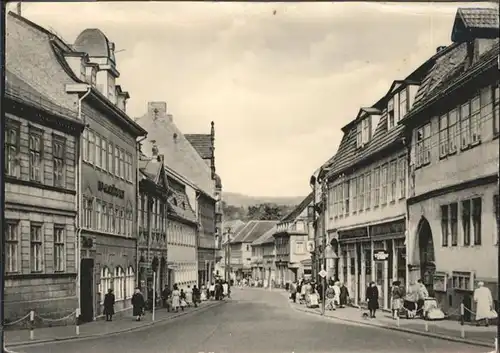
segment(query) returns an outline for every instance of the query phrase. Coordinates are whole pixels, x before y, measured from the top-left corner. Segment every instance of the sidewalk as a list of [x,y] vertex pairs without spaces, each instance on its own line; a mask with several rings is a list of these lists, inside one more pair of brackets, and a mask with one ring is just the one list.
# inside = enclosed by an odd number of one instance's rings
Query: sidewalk
[[223,304],[225,301],[210,301],[201,303],[197,308],[191,307],[179,312],[168,312],[165,308],[158,309],[155,313],[155,320],[153,323],[151,313],[148,311],[142,321],[138,322],[131,316],[115,317],[111,323],[104,320],[99,320],[81,325],[80,328],[80,334],[76,336],[76,326],[72,325],[40,328],[34,330],[34,339],[30,341],[30,331],[26,329],[22,330],[8,330],[4,331],[5,346],[8,348],[59,341],[87,338],[91,337],[108,336],[114,334],[133,331],[195,312]]
[[[358,308],[349,307],[325,312],[325,316],[329,318],[366,325],[427,336],[437,338],[481,346],[494,348],[494,343],[498,328],[494,325],[477,327],[469,324],[464,325],[463,328],[465,334],[463,339],[461,336],[462,327],[458,321],[447,320],[437,321],[427,321],[420,319],[399,319],[399,328],[396,320],[394,320],[388,312],[379,311],[376,319],[363,319],[362,316],[363,311]],[[295,310],[321,315],[321,308],[307,308],[303,305],[290,302],[291,307]],[[288,293],[284,292],[283,294],[288,300]]]

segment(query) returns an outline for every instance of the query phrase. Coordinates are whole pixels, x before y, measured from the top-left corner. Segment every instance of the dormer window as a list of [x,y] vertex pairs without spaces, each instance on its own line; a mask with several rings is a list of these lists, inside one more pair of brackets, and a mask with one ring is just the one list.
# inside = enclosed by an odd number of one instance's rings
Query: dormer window
[[391,98],[388,103],[387,114],[387,118],[388,130],[392,129],[395,125],[394,103],[394,102],[393,98],[392,100]]
[[368,143],[371,137],[371,117],[365,117],[359,124],[358,122],[356,133],[356,142],[357,148],[361,148]]
[[406,115],[410,108],[410,102],[416,93],[418,87],[414,85],[410,85],[405,87],[397,93],[388,101],[387,114],[387,125],[389,130],[396,126],[401,119]]

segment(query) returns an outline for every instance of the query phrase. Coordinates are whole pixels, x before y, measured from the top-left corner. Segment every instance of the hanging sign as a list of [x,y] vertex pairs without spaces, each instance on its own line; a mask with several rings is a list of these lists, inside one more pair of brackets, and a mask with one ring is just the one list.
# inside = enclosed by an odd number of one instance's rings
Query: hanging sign
[[379,251],[375,251],[373,255],[374,261],[387,261],[389,257],[389,253],[385,250],[377,250]]

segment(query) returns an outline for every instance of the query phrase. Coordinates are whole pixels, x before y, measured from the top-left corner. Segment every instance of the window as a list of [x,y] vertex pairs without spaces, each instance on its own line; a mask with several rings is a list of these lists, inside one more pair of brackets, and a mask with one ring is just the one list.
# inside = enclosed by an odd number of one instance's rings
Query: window
[[89,130],[85,129],[82,134],[82,159],[87,162],[89,158],[88,151],[88,131]]
[[370,132],[371,134],[370,128],[371,118],[369,117],[362,120],[362,143],[365,144],[369,142],[370,138]]
[[92,164],[96,163],[95,162],[95,136],[93,131],[89,130],[88,133],[88,162]]
[[377,207],[379,205],[380,201],[380,168],[376,168],[374,169],[373,178],[373,183],[374,193],[373,192],[374,199],[374,203],[373,201],[374,207]]
[[93,199],[90,197],[85,197],[84,195],[83,200],[83,210],[84,208],[83,225],[84,227],[89,229],[92,228],[92,224],[93,224],[92,220],[93,206]]
[[120,169],[119,174],[121,178],[124,178],[125,176],[125,154],[124,150],[120,150]]
[[18,176],[20,163],[19,162],[18,156],[20,149],[20,123],[8,120],[5,125],[5,156],[4,154],[5,162],[5,171],[6,175],[13,176]]
[[408,105],[407,94],[407,88],[405,87],[399,94],[399,112],[397,120],[398,121],[402,119],[403,119],[407,112]]
[[391,161],[390,165],[389,178],[389,201],[391,202],[395,201],[396,195],[397,175],[396,165],[397,161],[395,161],[397,160]]
[[387,116],[388,126],[388,130],[389,130],[395,126],[395,122],[394,105],[394,100],[392,99],[390,99],[388,103]]
[[385,205],[387,202],[387,198],[388,178],[388,164],[386,164],[382,166],[381,173],[381,186],[382,190],[381,195],[381,205]]
[[107,204],[101,201],[101,206],[102,210],[101,217],[101,229],[106,232],[109,231],[108,218],[108,209]]
[[53,138],[52,144],[53,166],[53,185],[59,187],[64,187],[64,177],[65,165],[64,161],[65,147],[65,141]]
[[103,138],[101,138],[101,165],[102,169],[107,170],[108,170],[107,155],[107,141]]
[[119,147],[115,146],[114,149],[114,172],[115,176],[119,177],[120,165],[120,151]]
[[451,245],[453,246],[457,246],[458,244],[458,203],[453,203],[449,205],[450,213],[450,225]]
[[356,127],[356,144],[357,148],[360,148],[362,144],[362,128],[361,124],[358,124]]
[[96,200],[95,214],[96,224],[96,229],[98,230],[102,230],[102,216],[103,212],[102,207],[102,203],[100,200]]
[[499,117],[499,109],[500,101],[499,97],[500,95],[499,88],[499,84],[497,83],[494,88],[493,95],[494,95],[493,100],[493,131],[495,135],[498,135],[500,130],[499,123],[500,118]]
[[345,206],[344,207],[345,211],[345,215],[348,215],[350,211],[349,196],[350,186],[350,182],[349,180],[345,182],[344,191],[344,196],[343,194]]
[[[128,216],[127,218],[128,226],[128,236],[131,236],[133,232],[133,212],[131,207],[130,207],[127,212]],[[164,230],[165,232],[165,229]]]
[[114,214],[114,223],[115,223],[113,232],[120,234],[121,232],[120,212],[120,208],[119,207],[115,207]]
[[416,144],[416,153],[417,157],[416,166],[418,167],[426,165],[430,163],[430,153],[431,131],[431,127],[430,123],[429,123],[417,129]]
[[96,166],[100,168],[102,165],[102,161],[101,142],[101,137],[97,134],[95,134],[95,162]]
[[448,205],[442,205],[441,208],[441,238],[442,238],[441,242],[443,247],[447,247],[448,245],[449,233],[449,224]]
[[439,118],[439,152],[440,158],[447,156],[448,152],[449,145],[448,134],[448,116],[445,114]]
[[100,286],[101,299],[101,303],[105,302],[104,301],[104,297],[105,295],[111,287],[112,276],[108,268],[104,267],[101,271]]
[[339,186],[339,195],[340,209],[339,214],[342,215],[344,214],[344,210],[345,208],[344,203],[342,199],[344,186],[345,185],[341,184]]
[[65,248],[65,244],[64,237],[65,231],[64,226],[54,226],[54,272],[60,272],[64,271],[65,267],[64,252]]
[[470,136],[471,140],[471,144],[474,145],[480,143],[481,139],[481,116],[480,111],[481,109],[480,98],[481,97],[477,96],[472,99],[471,104],[471,111],[470,124],[471,134]]
[[43,138],[43,132],[38,129],[30,128],[29,135],[29,152],[30,158],[29,162],[30,174],[30,180],[40,182],[42,181],[42,160]]
[[450,154],[456,153],[457,149],[457,138],[459,138],[458,123],[457,114],[458,116],[458,109],[454,109],[448,113],[448,138],[449,144],[448,148],[447,153]]
[[5,273],[14,273],[19,271],[19,235],[18,231],[19,221],[6,221],[5,228]]
[[468,148],[471,142],[470,129],[470,105],[468,101],[467,103],[463,104],[460,109],[460,134],[461,138],[460,139],[461,143],[460,144],[462,149]]
[[114,291],[116,300],[123,300],[124,298],[124,290],[125,274],[123,269],[119,266],[115,268],[114,285]]
[[371,196],[371,176],[369,171],[365,176],[364,181],[365,179],[365,208],[368,210],[370,208]]
[[31,272],[42,272],[42,225],[38,224],[31,224],[30,229],[30,246]]
[[110,143],[109,142],[107,147],[108,149],[108,163],[107,161],[108,172],[113,173],[114,169],[113,168],[113,145]]
[[358,193],[358,211],[361,212],[363,211],[364,207],[364,176],[362,175],[360,175],[357,180],[358,186],[357,185]]
[[353,198],[352,208],[353,212],[357,212],[358,206],[358,183],[356,178],[353,178],[351,181],[352,192]]
[[466,201],[462,201],[462,216],[463,238],[463,242],[466,246],[470,245],[471,236],[470,232],[471,224],[471,204],[470,200],[464,200]]
[[499,243],[499,239],[500,221],[500,212],[499,199],[499,195],[494,195],[493,201],[494,203],[494,210],[496,221],[496,227],[497,225],[496,232],[496,239],[495,244],[497,244]]
[[453,271],[452,274],[452,284],[454,289],[464,290],[468,291],[471,290],[471,275],[469,272],[465,272]]
[[398,164],[398,169],[399,189],[399,198],[402,199],[406,197],[406,161],[405,157],[403,157],[399,159]]
[[481,236],[481,225],[482,203],[482,199],[480,198],[476,198],[472,199],[472,221],[473,231],[474,245],[481,245],[482,241]]
[[131,298],[134,292],[135,284],[135,275],[134,270],[132,266],[129,266],[127,270],[126,279],[126,288],[125,297],[126,299]]
[[108,205],[108,221],[109,229],[108,231],[112,233],[115,233],[116,227],[115,216],[114,209],[113,205],[109,204]]
[[304,242],[296,242],[296,249],[295,253],[298,254],[304,254],[305,252],[305,246]]

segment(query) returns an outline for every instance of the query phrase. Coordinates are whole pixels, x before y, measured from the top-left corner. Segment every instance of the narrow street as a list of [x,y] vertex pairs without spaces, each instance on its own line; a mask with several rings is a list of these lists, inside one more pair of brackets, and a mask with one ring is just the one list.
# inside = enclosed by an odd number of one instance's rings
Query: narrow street
[[19,353],[39,353],[44,352],[61,353],[65,352],[86,353],[102,352],[111,353],[133,353],[137,352],[150,353],[198,353],[202,352],[227,353],[264,353],[293,352],[297,353],[358,352],[382,351],[386,352],[465,353],[477,353],[489,351],[484,348],[398,332],[343,323],[293,311],[280,293],[256,289],[234,289],[233,298],[225,304],[200,313],[179,318],[169,322],[161,323],[146,330],[123,334],[92,340],[73,341],[14,349]]

